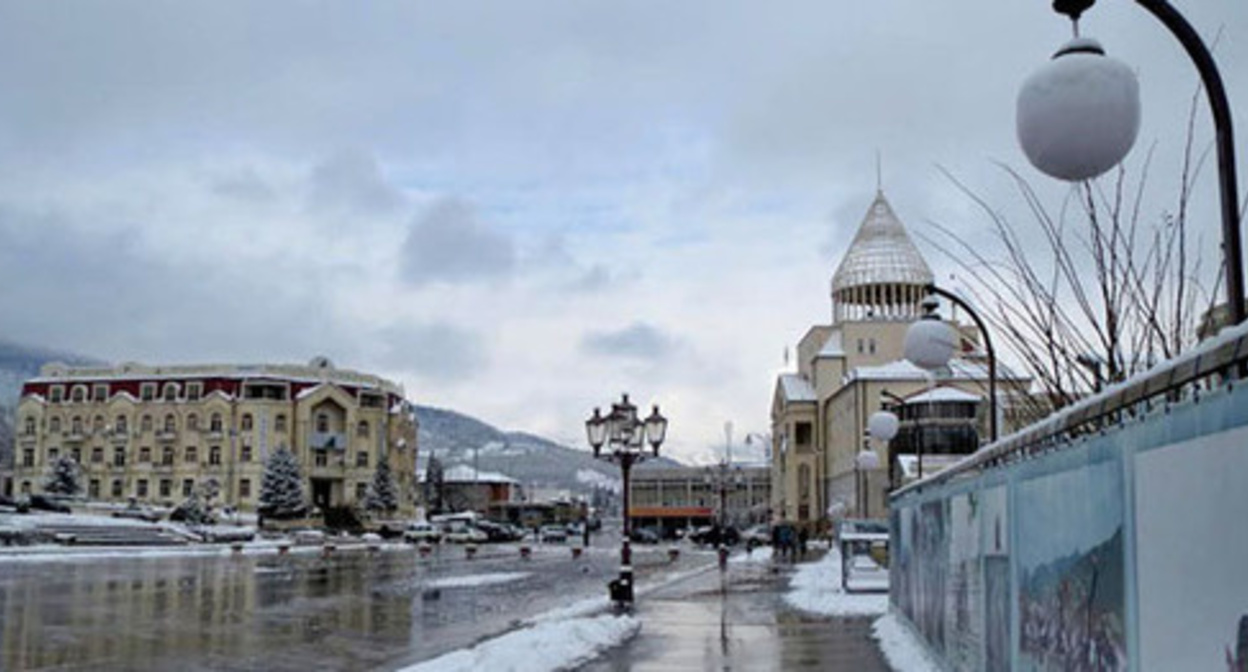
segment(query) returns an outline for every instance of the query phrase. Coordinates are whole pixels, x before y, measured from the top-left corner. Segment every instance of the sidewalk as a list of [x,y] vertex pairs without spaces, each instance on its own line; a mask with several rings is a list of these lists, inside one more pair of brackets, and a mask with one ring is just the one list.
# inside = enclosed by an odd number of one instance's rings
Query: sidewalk
[[[628,643],[580,669],[586,672],[722,670],[856,670],[868,672],[890,670],[871,635],[873,617],[823,618],[791,609],[783,600],[794,565],[768,562],[732,562],[725,574],[713,569],[638,598],[636,615],[642,624],[640,633]],[[811,554],[806,561],[818,560],[821,554]]]

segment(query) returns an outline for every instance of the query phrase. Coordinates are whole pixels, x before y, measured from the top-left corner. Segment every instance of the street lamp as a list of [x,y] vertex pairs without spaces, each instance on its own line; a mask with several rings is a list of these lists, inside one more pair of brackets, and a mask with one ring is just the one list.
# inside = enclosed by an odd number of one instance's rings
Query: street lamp
[[[1030,161],[1041,171],[1063,180],[1079,181],[1096,177],[1121,161],[1133,144],[1138,133],[1139,113],[1138,85],[1130,68],[1107,57],[1097,41],[1078,37],[1078,20],[1082,12],[1095,5],[1095,0],[1053,0],[1054,10],[1069,17],[1075,25],[1076,38],[1062,47],[1050,62],[1026,80],[1017,99],[1017,129],[1019,140]],[[1221,215],[1229,318],[1232,325],[1244,321],[1244,287],[1232,118],[1226,92],[1214,59],[1191,24],[1166,0],[1135,0],[1168,28],[1193,60],[1208,96],[1215,128],[1218,159]]]
[[855,457],[855,487],[858,494],[859,505],[865,519],[870,517],[869,504],[870,497],[869,488],[869,472],[879,469],[880,461],[877,453],[870,449],[869,439],[866,439],[862,450]]
[[[905,358],[919,367],[930,371],[946,367],[957,345],[958,338],[952,327],[942,321],[936,311],[937,303],[931,298],[924,301],[925,315],[908,329],[905,339]],[[964,310],[972,319],[983,338],[988,364],[989,429],[990,443],[995,443],[998,437],[997,376],[996,356],[990,335],[983,320],[960,296],[932,284],[926,286],[927,293],[943,297]]]
[[[585,422],[588,441],[593,449],[595,458],[620,464],[623,484],[623,497],[621,566],[619,579],[611,584],[610,596],[620,608],[630,608],[634,599],[630,541],[631,529],[629,511],[630,503],[630,471],[633,465],[648,459],[644,444],[649,443],[654,458],[658,456],[660,446],[664,441],[668,422],[655,405],[650,416],[643,421],[638,418],[637,407],[630,403],[627,394],[623,394],[620,402],[613,403],[611,412],[605,416],[601,416],[599,408],[594,408],[593,415]],[[602,451],[605,444],[607,452]]]

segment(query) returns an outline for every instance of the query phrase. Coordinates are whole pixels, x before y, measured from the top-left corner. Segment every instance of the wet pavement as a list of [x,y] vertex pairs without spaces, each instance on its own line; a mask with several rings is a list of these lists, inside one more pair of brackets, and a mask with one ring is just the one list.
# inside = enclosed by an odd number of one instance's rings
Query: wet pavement
[[[531,560],[520,560],[517,546],[484,546],[476,559],[466,561],[462,547],[445,547],[423,559],[413,547],[395,546],[379,552],[340,550],[325,558],[318,552],[231,554],[227,548],[213,555],[57,557],[33,561],[0,561],[0,670],[221,670],[394,669],[465,647],[513,628],[519,621],[590,596],[605,596],[605,584],[618,573],[618,554],[614,549],[598,548],[575,560],[568,548],[536,548]],[[709,557],[690,554],[671,564],[658,548],[634,551],[639,585],[710,563]]]
[[849,670],[869,672],[890,670],[871,635],[872,618],[821,618],[791,609],[783,601],[793,565],[767,562],[731,563],[725,575],[714,569],[639,597],[635,612],[642,621],[642,632],[630,642],[582,668],[580,672],[661,672],[701,670]]

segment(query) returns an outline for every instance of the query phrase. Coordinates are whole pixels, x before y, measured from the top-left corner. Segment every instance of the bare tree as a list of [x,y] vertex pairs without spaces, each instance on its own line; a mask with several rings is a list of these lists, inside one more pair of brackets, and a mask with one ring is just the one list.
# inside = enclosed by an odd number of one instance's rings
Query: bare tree
[[922,236],[958,264],[965,290],[997,337],[1039,385],[1039,398],[1030,400],[1041,414],[1072,403],[1087,392],[1124,379],[1164,359],[1175,357],[1195,342],[1198,317],[1211,308],[1219,286],[1202,289],[1202,268],[1188,229],[1192,190],[1210,151],[1195,152],[1193,127],[1200,90],[1191,101],[1176,203],[1156,221],[1145,221],[1141,211],[1155,147],[1149,149],[1133,185],[1122,166],[1112,176],[1076,184],[1056,209],[1043,202],[1026,178],[1008,166],[1002,165],[1030,217],[1026,236],[1021,227],[942,167],[942,174],[986,216],[1000,253],[991,251],[978,239],[971,241],[941,223],[932,222],[940,237]]

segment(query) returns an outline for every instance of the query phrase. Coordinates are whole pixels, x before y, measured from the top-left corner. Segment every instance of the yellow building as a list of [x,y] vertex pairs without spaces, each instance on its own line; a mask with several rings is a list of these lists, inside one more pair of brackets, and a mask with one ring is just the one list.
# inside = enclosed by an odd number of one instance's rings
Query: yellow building
[[309,503],[321,508],[361,503],[380,460],[388,460],[401,500],[400,514],[414,512],[416,427],[413,411],[401,387],[380,377],[334,367],[326,358],[316,358],[306,366],[286,365],[149,366],[130,363],[115,367],[72,368],[56,363],[43,366],[39,377],[25,382],[17,410],[14,486],[19,493],[40,493],[51,465],[61,456],[71,456],[81,467],[81,482],[88,499],[115,502],[137,501],[169,506],[177,504],[193,493],[216,493],[215,503],[253,511],[258,504],[264,465],[270,453],[285,446],[298,458]]
[[[975,328],[958,324],[946,307],[945,315],[961,336],[960,348],[947,370],[932,376],[903,359],[904,339],[909,326],[923,315],[922,304],[934,279],[931,271],[881,191],[871,205],[831,281],[832,323],[812,326],[797,346],[796,371],[778,376],[771,409],[772,427],[773,517],[816,527],[832,515],[883,515],[890,478],[894,486],[905,480],[910,461],[866,435],[867,418],[884,407],[906,408],[900,440],[949,431],[949,421],[940,417],[946,409],[962,410],[970,401],[971,446],[961,442],[955,449],[974,450],[977,436],[987,436],[987,368]],[[998,367],[998,402],[1006,430],[1012,425],[1009,400],[1025,392],[1030,382]],[[875,451],[883,468],[865,476],[855,469],[856,457],[864,448]],[[942,463],[942,459],[929,457],[924,471]]]

